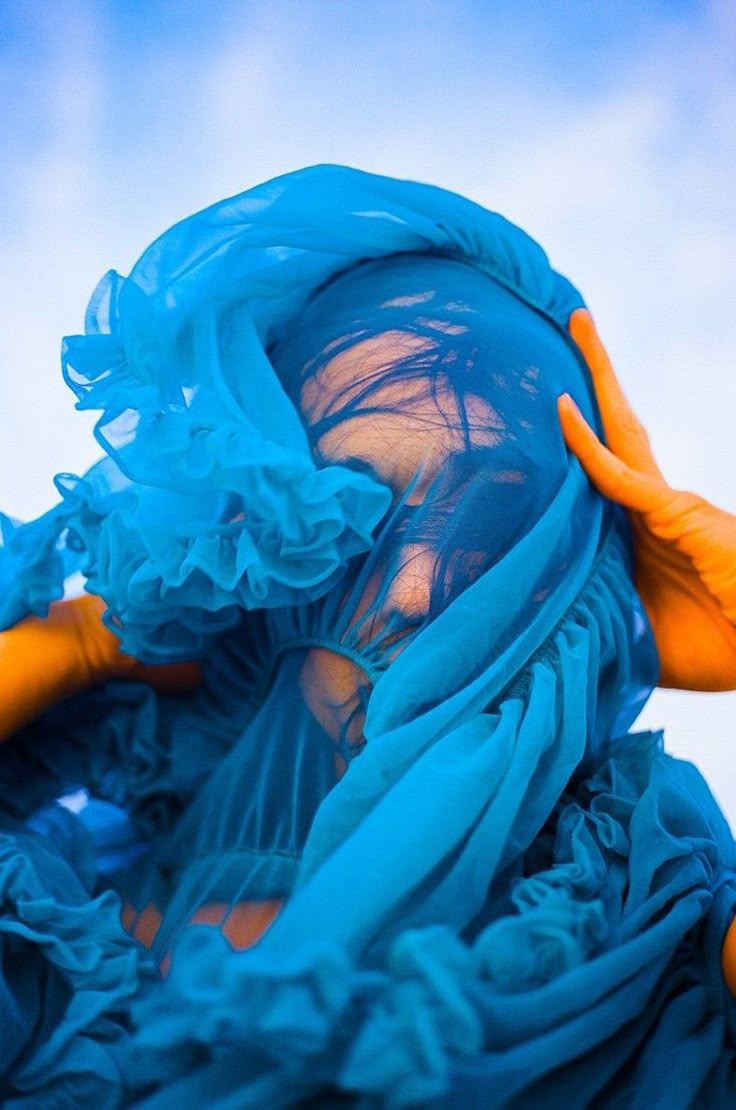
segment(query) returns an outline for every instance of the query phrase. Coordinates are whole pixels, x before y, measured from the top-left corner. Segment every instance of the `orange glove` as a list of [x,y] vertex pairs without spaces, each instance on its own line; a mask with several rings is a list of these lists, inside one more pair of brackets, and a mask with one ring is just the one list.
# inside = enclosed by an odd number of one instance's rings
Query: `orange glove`
[[587,309],[576,310],[570,318],[570,332],[590,367],[609,448],[604,447],[567,393],[557,401],[566,446],[577,456],[592,482],[601,493],[629,509],[634,539],[635,582],[653,629],[660,657],[660,686],[709,691],[736,689],[736,517],[715,507],[694,493],[673,490],[667,484],[654,459],[645,430],[629,407]]
[[146,682],[160,690],[171,692],[190,689],[197,685],[200,675],[198,663],[149,666],[138,663],[136,659],[121,652],[118,639],[100,620],[105,604],[101,598],[87,594],[74,599],[52,603],[47,618],[29,617],[0,635],[0,742],[56,703],[91,686],[116,678]]

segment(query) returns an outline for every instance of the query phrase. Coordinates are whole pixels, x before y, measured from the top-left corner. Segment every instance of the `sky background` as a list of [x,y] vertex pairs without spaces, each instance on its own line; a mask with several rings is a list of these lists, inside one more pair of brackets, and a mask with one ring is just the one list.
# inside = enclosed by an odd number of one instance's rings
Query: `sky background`
[[[125,274],[148,243],[173,222],[218,199],[305,164],[336,162],[454,189],[516,221],[542,243],[555,265],[583,290],[634,406],[649,429],[658,459],[673,485],[689,487],[736,513],[733,433],[736,401],[736,6],[731,0],[601,0],[195,0],[0,0],[0,508],[29,519],[56,500],[50,477],[59,470],[81,472],[98,456],[89,414],[77,414],[59,372],[60,336],[81,331],[84,309],[97,280],[111,267]],[[668,749],[699,764],[736,829],[736,696],[656,692],[640,720],[643,727],[665,727]]]

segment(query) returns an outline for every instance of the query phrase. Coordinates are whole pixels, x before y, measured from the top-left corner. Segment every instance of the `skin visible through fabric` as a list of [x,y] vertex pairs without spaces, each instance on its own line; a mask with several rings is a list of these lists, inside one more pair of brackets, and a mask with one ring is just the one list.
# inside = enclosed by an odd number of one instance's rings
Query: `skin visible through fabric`
[[[82,406],[102,412],[95,432],[106,456],[84,476],[58,475],[59,505],[26,526],[0,518],[0,626],[9,628],[48,603],[76,571],[104,598],[124,652],[147,665],[200,658],[202,683],[170,695],[139,682],[107,682],[54,705],[3,748],[4,1030],[7,1105],[211,1105],[358,1102],[384,1105],[564,1105],[572,1092],[581,1105],[734,1105],[733,1006],[718,958],[735,900],[733,836],[697,770],[664,754],[660,736],[629,732],[656,679],[655,640],[632,581],[631,529],[624,510],[600,497],[564,444],[555,401],[568,392],[599,436],[606,417],[570,322],[583,300],[519,228],[441,189],[316,166],[219,204],[173,228],[149,248],[127,279],[110,272],[92,297],[83,335],[65,340],[62,367]],[[72,811],[54,801],[68,785],[89,798]]]
[[[525,351],[506,351],[488,329],[488,319],[499,312],[493,296],[514,300],[490,279],[448,260],[401,256],[363,266],[337,279],[315,297],[297,333],[326,337],[321,348],[306,350],[304,341],[287,334],[273,352],[274,364],[299,407],[316,461],[321,465],[340,464],[365,469],[390,486],[394,496],[392,516],[382,528],[374,551],[348,579],[340,606],[344,621],[340,639],[356,654],[366,653],[383,670],[429,622],[497,560],[530,524],[545,492],[531,486],[544,469],[529,446],[540,421],[537,402],[544,389],[544,354],[531,339]],[[342,774],[351,755],[359,751],[371,681],[355,658],[319,646],[308,652],[299,683],[308,708],[337,744],[336,765]],[[554,471],[548,461],[544,484],[553,489]],[[494,503],[494,491],[503,494],[504,505]],[[530,310],[522,309],[537,327]],[[538,436],[537,453],[545,442]]]
[[[369,263],[334,280],[313,298],[298,326],[287,330],[272,346],[270,357],[303,421],[315,461],[324,468],[336,464],[366,471],[390,487],[394,498],[368,555],[354,559],[327,599],[313,608],[334,614],[317,620],[324,628],[321,642],[302,649],[296,694],[330,748],[335,784],[364,747],[364,724],[375,681],[422,631],[499,560],[530,527],[563,480],[567,465],[557,424],[549,422],[558,386],[545,369],[561,351],[576,366],[551,327],[487,277],[451,260],[399,256],[377,263]],[[254,942],[279,910],[279,899],[262,904],[248,901],[232,904],[205,900],[188,920],[220,928],[236,948]],[[505,313],[518,313],[530,334],[516,326],[510,348]]]
[[[325,363],[302,385],[300,407],[309,429],[328,421],[347,403],[356,402],[358,411],[317,436],[313,449],[323,463],[363,463],[392,488],[396,500],[411,508],[424,506],[443,467],[452,457],[475,447],[493,448],[500,443],[506,424],[485,398],[470,395],[460,398],[449,379],[435,372],[435,357],[443,342],[393,328],[372,338],[360,340]],[[402,626],[383,640],[391,661],[411,635],[408,629],[426,621],[439,572],[443,575],[442,590],[453,593],[453,565],[443,567],[436,543],[408,542],[399,545],[393,553],[394,569],[388,581],[380,568],[371,577],[349,621],[349,629],[359,629],[356,640],[363,646],[391,623]],[[322,648],[311,650],[303,667],[301,687],[309,708],[339,746],[346,742],[353,751],[361,746],[365,696],[371,687],[364,672],[354,661]],[[427,362],[426,375],[413,375],[409,381],[392,379],[392,369],[408,362],[415,366]],[[467,326],[432,320],[440,336],[466,333]],[[483,551],[464,551],[461,556],[466,571],[474,563],[482,569]],[[403,298],[402,308],[434,297],[434,292]],[[340,752],[336,756],[341,772],[348,766]]]

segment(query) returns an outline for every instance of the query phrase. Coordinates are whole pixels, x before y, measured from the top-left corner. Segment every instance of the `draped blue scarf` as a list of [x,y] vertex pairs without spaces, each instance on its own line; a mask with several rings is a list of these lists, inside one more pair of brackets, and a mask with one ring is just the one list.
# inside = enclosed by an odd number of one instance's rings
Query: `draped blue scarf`
[[[733,1094],[729,1068],[733,1008],[720,978],[717,950],[736,901],[733,843],[727,825],[695,769],[664,756],[659,735],[627,733],[657,677],[652,633],[633,587],[627,518],[592,491],[576,460],[561,454],[559,428],[544,431],[561,464],[560,480],[519,539],[376,676],[365,726],[366,746],[316,812],[291,900],[253,949],[234,953],[217,930],[192,927],[181,941],[165,983],[147,974],[107,988],[110,1011],[128,1015],[105,1048],[120,1076],[102,1083],[107,1096],[151,1106],[329,1105],[339,1092],[352,1092],[357,1105],[583,1105],[594,1098],[726,1105]],[[569,316],[584,301],[527,235],[501,217],[443,189],[322,165],[282,177],[207,209],[172,228],[145,252],[127,279],[108,273],[91,299],[84,335],[64,341],[64,372],[82,407],[102,411],[95,432],[106,457],[84,477],[58,476],[61,504],[30,525],[2,521],[0,620],[4,628],[61,594],[65,577],[78,569],[105,599],[125,649],[153,662],[203,654],[249,610],[293,608],[328,597],[352,560],[369,552],[392,499],[384,483],[363,469],[316,460],[289,384],[274,368],[273,354],[325,286],[369,260],[416,253],[459,262],[486,275],[556,334],[579,374],[578,402],[593,422],[598,414],[584,361],[567,332]],[[181,773],[155,779],[162,755],[144,749],[140,699],[137,722],[101,745],[117,790],[155,836],[160,809],[185,804],[216,751],[190,736],[171,705],[165,764]],[[73,742],[42,758],[33,801],[80,772],[73,744],[93,760],[93,730],[78,729]],[[56,1081],[70,1082],[82,1024],[66,1019]],[[12,752],[2,773],[7,797],[20,778]],[[76,952],[90,939],[81,926],[65,943]],[[63,978],[70,956],[48,956]]]

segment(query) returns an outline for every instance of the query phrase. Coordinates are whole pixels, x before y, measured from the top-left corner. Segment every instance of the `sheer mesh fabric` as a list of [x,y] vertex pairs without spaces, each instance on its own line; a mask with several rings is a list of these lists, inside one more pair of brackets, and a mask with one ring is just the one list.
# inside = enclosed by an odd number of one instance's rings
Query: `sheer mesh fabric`
[[[394,497],[368,555],[353,558],[339,583],[318,602],[265,613],[266,633],[272,656],[263,679],[267,687],[259,711],[174,836],[163,858],[178,862],[177,887],[156,946],[164,955],[184,922],[218,924],[236,945],[261,934],[233,926],[234,918],[262,923],[289,894],[300,854],[319,805],[363,747],[365,719],[374,685],[412,641],[522,539],[558,491],[568,468],[553,409],[561,374],[572,384],[582,372],[573,351],[553,327],[490,278],[451,260],[420,256],[399,256],[360,266],[320,289],[295,325],[273,339],[268,355],[302,417],[316,462],[364,470],[389,486]],[[261,623],[247,618],[230,643],[265,635]],[[182,871],[188,845],[205,861]],[[241,850],[257,859],[255,867],[233,862]],[[275,867],[264,859],[270,852],[280,858]],[[518,327],[508,327],[508,316],[518,317]]]
[[[718,951],[736,904],[733,836],[696,769],[664,755],[659,736],[627,733],[657,677],[655,644],[633,587],[627,518],[597,496],[561,440],[554,399],[566,389],[596,425],[591,383],[566,325],[583,300],[530,238],[498,215],[443,190],[325,165],[289,174],[191,216],[151,245],[126,279],[110,272],[92,297],[83,334],[64,341],[63,370],[82,407],[101,411],[95,433],[106,458],[83,477],[58,476],[61,503],[27,526],[0,517],[0,627],[42,612],[76,570],[105,598],[128,651],[149,662],[204,656],[202,688],[176,697],[117,682],[64,702],[4,747],[0,761],[0,938],[10,955],[0,977],[9,1105],[216,1106],[355,1103],[398,1106],[547,1105],[649,1102],[734,1106],[734,1003],[723,984]],[[120,837],[89,805],[76,816],[47,803],[77,785],[131,817]]]
[[[371,677],[384,670],[410,641],[519,541],[546,507],[561,484],[566,468],[554,417],[554,388],[563,362],[572,381],[581,374],[573,353],[559,334],[492,279],[454,261],[413,255],[366,263],[321,289],[294,328],[270,348],[271,359],[303,416],[315,460],[320,465],[335,463],[365,469],[391,487],[394,501],[370,554],[356,561],[334,594],[340,600],[330,608],[340,639],[333,652],[315,647],[304,666],[301,687],[307,704],[337,742],[345,758],[359,747]],[[545,364],[556,370],[545,377]]]

